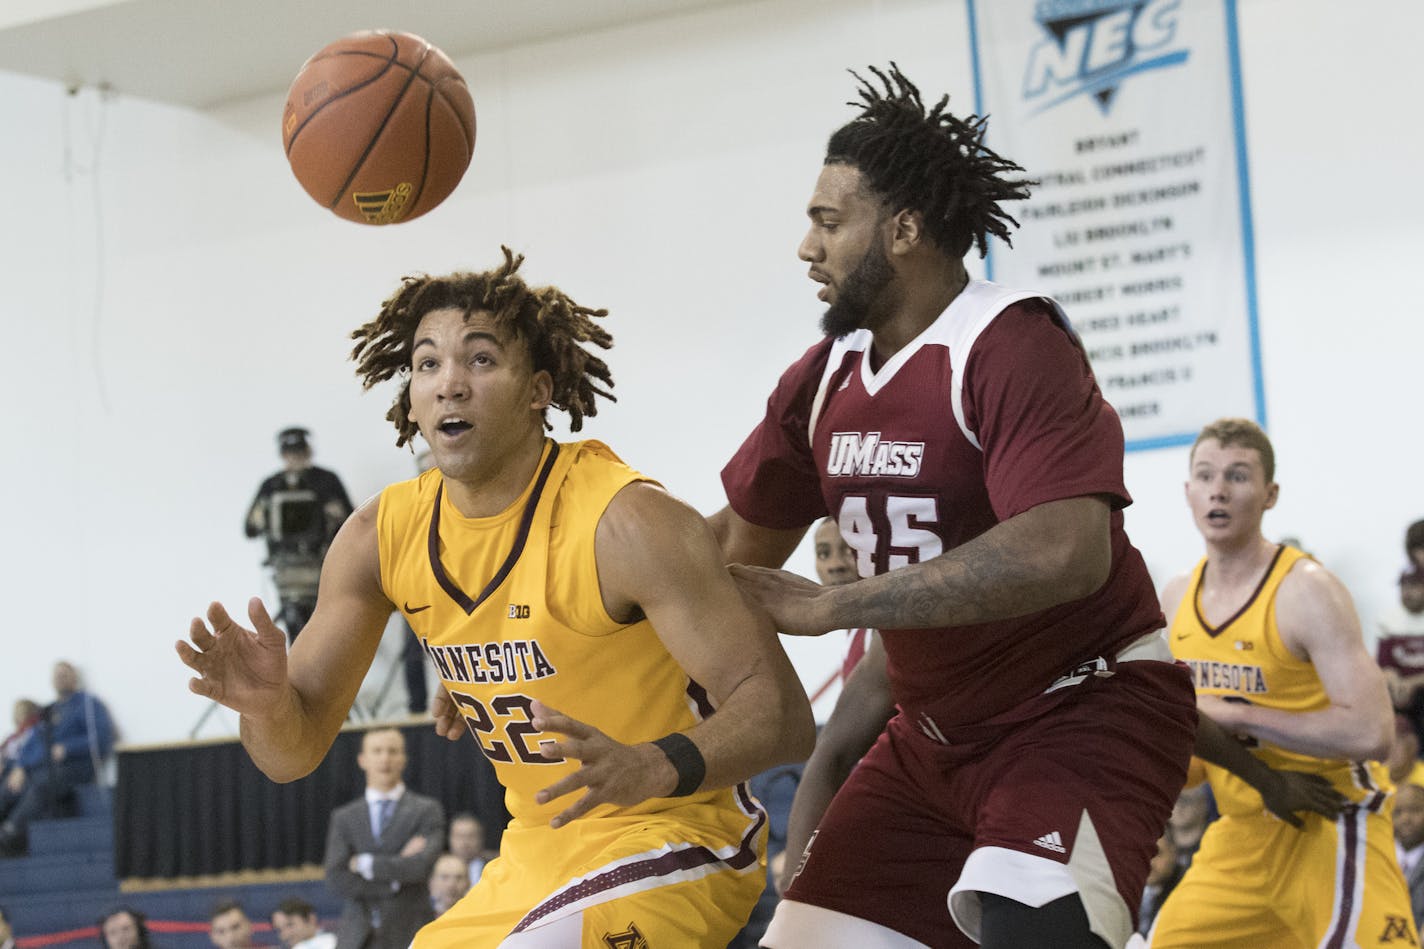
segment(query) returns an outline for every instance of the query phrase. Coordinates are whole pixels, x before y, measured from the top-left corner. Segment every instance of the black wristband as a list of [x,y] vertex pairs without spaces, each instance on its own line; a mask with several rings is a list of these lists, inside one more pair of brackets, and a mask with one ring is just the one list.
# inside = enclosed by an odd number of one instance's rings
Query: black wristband
[[695,792],[702,785],[706,772],[706,763],[700,751],[694,742],[683,733],[675,732],[651,742],[665,755],[676,771],[678,778],[678,784],[669,796],[674,797],[687,796]]

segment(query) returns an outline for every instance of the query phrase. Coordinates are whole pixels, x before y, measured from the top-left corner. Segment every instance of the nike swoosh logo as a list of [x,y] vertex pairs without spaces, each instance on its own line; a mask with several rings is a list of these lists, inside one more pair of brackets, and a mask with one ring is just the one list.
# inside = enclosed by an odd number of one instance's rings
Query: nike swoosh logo
[[431,608],[430,605],[426,605],[417,607],[411,607],[407,600],[403,607],[405,612],[412,615]]

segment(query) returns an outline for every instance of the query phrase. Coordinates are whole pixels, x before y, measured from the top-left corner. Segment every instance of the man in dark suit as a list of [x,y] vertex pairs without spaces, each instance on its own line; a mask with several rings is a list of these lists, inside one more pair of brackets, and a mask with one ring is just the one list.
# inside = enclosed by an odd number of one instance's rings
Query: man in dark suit
[[347,900],[337,930],[339,949],[406,949],[420,927],[433,918],[426,883],[444,842],[445,818],[440,802],[408,790],[401,781],[407,758],[401,732],[387,727],[366,732],[357,761],[366,776],[367,787],[364,796],[333,811],[326,844],[325,865],[328,884]]
[[1411,783],[1401,783],[1397,788],[1394,815],[1394,824],[1397,854],[1408,886],[1416,928],[1424,928],[1424,787]]

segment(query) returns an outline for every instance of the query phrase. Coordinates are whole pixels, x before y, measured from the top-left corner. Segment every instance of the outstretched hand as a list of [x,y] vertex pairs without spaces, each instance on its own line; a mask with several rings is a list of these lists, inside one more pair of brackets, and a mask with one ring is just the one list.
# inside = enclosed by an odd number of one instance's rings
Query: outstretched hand
[[770,615],[779,631],[791,635],[820,635],[838,626],[827,614],[827,594],[834,589],[786,571],[732,563],[728,569],[743,595],[757,604]]
[[1344,806],[1349,803],[1347,798],[1337,790],[1322,776],[1287,770],[1278,770],[1273,772],[1276,778],[1262,795],[1266,807],[1275,816],[1298,829],[1304,825],[1297,813],[1305,812],[1316,813],[1333,821]]
[[180,639],[175,645],[180,660],[199,675],[188,682],[190,691],[211,699],[242,714],[258,716],[275,711],[287,688],[287,640],[282,630],[275,625],[260,599],[254,597],[248,603],[248,615],[255,629],[246,629],[235,622],[220,603],[213,602],[207,610],[207,622],[200,618],[191,620],[189,636],[191,643]]
[[543,757],[552,760],[571,758],[583,763],[579,769],[536,794],[536,801],[541,805],[582,788],[589,789],[576,802],[551,820],[551,827],[558,828],[583,815],[600,804],[631,806],[652,797],[669,795],[676,787],[677,775],[671,763],[659,748],[649,743],[626,745],[616,741],[595,728],[556,711],[536,700],[532,705],[532,725],[541,732],[552,732],[566,737],[560,740],[540,740],[540,750]]

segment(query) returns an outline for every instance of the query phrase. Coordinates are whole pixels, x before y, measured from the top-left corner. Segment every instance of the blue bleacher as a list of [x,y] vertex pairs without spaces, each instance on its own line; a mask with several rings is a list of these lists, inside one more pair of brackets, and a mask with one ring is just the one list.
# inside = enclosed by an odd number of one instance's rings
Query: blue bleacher
[[33,821],[29,828],[30,851],[32,855],[84,854],[106,853],[112,858],[114,837],[111,817],[103,815],[92,815]]
[[0,861],[0,894],[4,894],[6,902],[22,902],[26,898],[59,891],[98,890],[115,893],[117,885],[111,851],[87,853],[62,853],[39,855]]
[[[120,893],[114,870],[114,832],[109,790],[95,785],[77,788],[73,808],[76,816],[35,821],[30,826],[30,856],[0,860],[0,904],[5,904],[17,937],[61,933],[93,926],[102,914],[117,905],[128,905],[146,914],[148,919],[206,924],[212,906],[224,898],[238,899],[258,926],[269,921],[272,910],[283,899],[297,895],[311,903],[329,928],[342,908],[339,898],[321,880],[131,893]],[[166,949],[211,949],[206,931],[191,933],[155,933],[154,943]],[[269,933],[257,941],[275,946],[277,940]],[[74,944],[93,945],[92,938]]]

